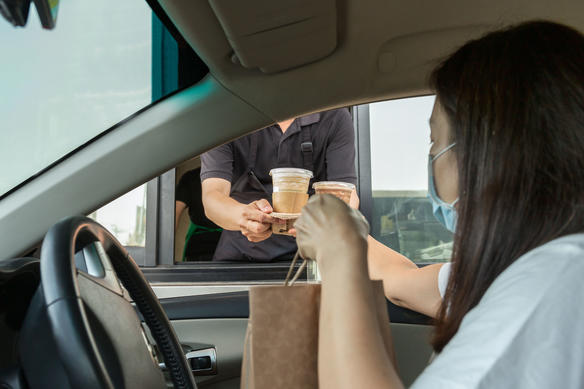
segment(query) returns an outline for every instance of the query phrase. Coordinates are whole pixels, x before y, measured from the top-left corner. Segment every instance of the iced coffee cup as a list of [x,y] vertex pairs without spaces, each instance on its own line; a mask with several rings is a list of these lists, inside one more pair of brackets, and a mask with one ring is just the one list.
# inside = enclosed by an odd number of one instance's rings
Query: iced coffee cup
[[330,194],[335,196],[339,198],[348,204],[350,203],[351,195],[354,189],[355,189],[355,185],[349,183],[333,181],[321,181],[313,184],[313,188],[316,194]]
[[289,235],[288,230],[292,228],[296,220],[300,215],[301,210],[308,200],[308,190],[310,180],[313,176],[312,172],[308,170],[295,168],[279,168],[270,170],[270,175],[272,176],[273,186],[272,202],[273,210],[272,216],[276,218],[276,222],[272,224],[272,232],[278,234]]
[[308,199],[308,194],[309,182],[313,175],[311,171],[303,169],[293,168],[278,168],[270,171],[273,183],[273,192],[272,196],[274,212],[279,213],[296,214],[300,213],[302,208],[306,203]]

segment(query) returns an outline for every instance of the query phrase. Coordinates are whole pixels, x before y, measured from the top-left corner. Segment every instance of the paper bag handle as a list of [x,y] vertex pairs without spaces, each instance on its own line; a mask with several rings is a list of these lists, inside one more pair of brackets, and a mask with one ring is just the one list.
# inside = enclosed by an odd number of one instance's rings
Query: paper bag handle
[[299,251],[297,251],[293,259],[288,272],[286,278],[284,282],[284,286],[292,286],[296,281],[299,277],[302,272],[307,265],[307,260],[305,259],[304,258],[302,263],[293,277],[290,279],[292,275],[295,263],[296,263],[300,255],[299,256]]

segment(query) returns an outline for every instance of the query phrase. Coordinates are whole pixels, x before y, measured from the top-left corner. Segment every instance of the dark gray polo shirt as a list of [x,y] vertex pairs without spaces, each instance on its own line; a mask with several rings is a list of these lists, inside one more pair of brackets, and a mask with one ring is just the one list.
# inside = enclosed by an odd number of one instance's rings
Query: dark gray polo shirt
[[[303,168],[303,158],[301,146],[300,128],[306,126],[310,126],[313,147],[314,181],[341,181],[356,184],[357,179],[355,168],[355,135],[351,115],[345,108],[313,114],[296,119],[284,134],[278,125],[271,126],[259,131],[260,139],[254,172],[269,192],[272,188],[269,173],[271,169],[281,167],[294,167]],[[229,181],[233,184],[241,175],[245,173],[249,163],[249,153],[252,134],[233,141],[201,155],[201,181],[210,178],[222,178]]]
[[[304,168],[302,146],[303,140],[301,134],[302,128],[309,126],[312,145],[313,178],[310,188],[312,194],[312,182],[319,181],[341,181],[356,184],[355,157],[355,135],[350,112],[344,108],[309,115],[295,119],[284,134],[277,124],[256,132],[258,144],[254,172],[268,194],[272,192],[272,182],[269,172],[272,168],[285,167]],[[247,173],[250,163],[251,138],[255,134],[250,134],[205,153],[201,157],[201,180],[212,178],[221,178],[231,182],[232,187],[241,176]],[[270,260],[268,250],[261,250],[260,247],[247,253],[257,253],[259,260]],[[277,248],[273,258],[283,255],[283,249]],[[277,239],[291,239],[284,236],[273,236],[267,240]],[[263,196],[267,198],[271,203],[271,196]],[[259,195],[256,200],[263,197]]]

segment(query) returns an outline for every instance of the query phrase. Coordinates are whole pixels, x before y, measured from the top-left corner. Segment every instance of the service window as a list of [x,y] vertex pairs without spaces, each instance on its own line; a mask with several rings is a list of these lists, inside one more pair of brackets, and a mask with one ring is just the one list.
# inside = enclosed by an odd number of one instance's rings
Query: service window
[[[213,150],[207,155],[206,164],[198,156],[175,168],[175,205],[174,261],[177,277],[184,281],[189,279],[179,276],[191,269],[191,281],[214,282],[282,281],[297,248],[294,238],[275,233],[260,243],[250,243],[242,233],[233,227],[228,232],[209,219],[202,200],[203,193],[201,179],[230,185],[229,197],[244,205],[263,198],[272,204],[274,212],[296,212],[314,191],[312,184],[318,181],[336,181],[345,184],[337,192],[346,194],[348,200],[357,183],[356,154],[356,134],[350,109],[344,108],[308,115],[272,126]],[[283,173],[300,175],[285,185],[295,186],[288,191],[283,190],[284,196],[273,198],[271,193],[284,189],[272,187],[271,169],[290,167],[305,170]],[[316,278],[316,270],[312,263],[303,279]],[[206,277],[201,279],[200,272],[207,272]],[[306,170],[311,174],[304,177]],[[236,218],[228,223],[236,223]]]
[[434,96],[423,96],[369,104],[369,114],[371,157],[371,180],[373,203],[371,215],[371,233],[373,237],[417,263],[445,262],[450,259],[452,251],[452,233],[445,229],[433,216],[431,203],[427,196],[428,180],[427,164],[430,139],[430,129],[428,124],[435,98]]

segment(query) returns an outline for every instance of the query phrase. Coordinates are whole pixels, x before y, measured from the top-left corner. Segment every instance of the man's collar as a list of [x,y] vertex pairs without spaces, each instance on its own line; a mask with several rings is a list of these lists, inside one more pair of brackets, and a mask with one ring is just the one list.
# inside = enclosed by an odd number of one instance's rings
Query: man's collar
[[[316,113],[300,117],[295,119],[290,126],[283,135],[280,141],[282,141],[295,134],[300,132],[302,127],[316,123],[320,121],[321,113]],[[281,132],[280,128],[277,130]]]
[[299,125],[301,126],[305,126],[319,122],[321,114],[319,113],[316,113],[308,115],[298,118]]

